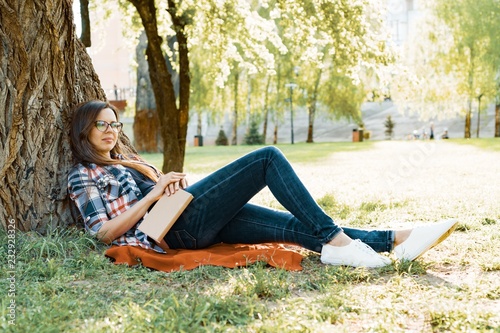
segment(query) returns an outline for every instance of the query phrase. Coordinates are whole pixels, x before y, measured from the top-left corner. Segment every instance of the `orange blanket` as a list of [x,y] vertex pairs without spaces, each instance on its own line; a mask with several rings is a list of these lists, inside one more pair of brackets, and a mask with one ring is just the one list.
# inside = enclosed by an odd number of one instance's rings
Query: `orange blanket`
[[301,263],[302,259],[302,255],[279,244],[271,243],[253,245],[239,244],[217,244],[205,249],[193,250],[179,249],[181,250],[174,250],[170,249],[167,254],[162,254],[155,251],[133,246],[113,246],[106,251],[105,255],[113,260],[115,264],[121,264],[125,263],[132,266],[142,263],[143,266],[157,270],[168,272],[183,270],[190,270],[202,265],[212,265],[232,268],[240,266],[244,266],[259,261],[264,261],[271,266],[285,269],[298,271],[302,269]]

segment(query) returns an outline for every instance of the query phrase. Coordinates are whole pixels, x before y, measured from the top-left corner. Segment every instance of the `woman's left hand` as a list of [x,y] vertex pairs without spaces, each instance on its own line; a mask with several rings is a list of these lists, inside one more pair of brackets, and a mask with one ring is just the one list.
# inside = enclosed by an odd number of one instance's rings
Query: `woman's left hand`
[[[187,181],[185,177],[185,174],[175,173],[176,172],[172,172],[168,174],[173,174],[175,175],[171,181],[165,188],[165,192],[168,196],[172,195],[180,189],[182,188],[183,189],[187,187]],[[182,178],[175,180],[175,176],[180,176],[178,175],[182,175]]]
[[147,196],[154,200],[158,200],[164,193],[169,196],[173,194],[181,188],[187,187],[187,182],[185,178],[186,174],[182,173],[174,172],[169,172],[169,173],[161,175],[158,180],[156,184],[151,191]]

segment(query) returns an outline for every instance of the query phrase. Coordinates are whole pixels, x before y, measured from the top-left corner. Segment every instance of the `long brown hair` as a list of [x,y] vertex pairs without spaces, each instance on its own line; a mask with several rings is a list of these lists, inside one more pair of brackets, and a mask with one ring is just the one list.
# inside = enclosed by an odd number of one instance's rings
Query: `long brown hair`
[[116,108],[110,103],[96,100],[81,103],[74,107],[70,133],[71,148],[76,163],[94,163],[101,166],[118,164],[135,169],[154,181],[158,181],[158,171],[145,164],[142,159],[138,156],[126,145],[122,141],[123,136],[122,132],[119,133],[117,142],[111,151],[111,156],[118,155],[123,156],[123,159],[114,159],[105,157],[97,152],[89,140],[89,135],[93,128],[99,114],[102,110],[108,108],[112,110],[118,121],[118,113]]

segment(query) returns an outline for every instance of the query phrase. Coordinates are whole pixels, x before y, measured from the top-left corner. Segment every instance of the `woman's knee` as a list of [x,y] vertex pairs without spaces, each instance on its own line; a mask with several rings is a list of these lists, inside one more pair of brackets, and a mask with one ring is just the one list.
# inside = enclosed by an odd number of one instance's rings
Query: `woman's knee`
[[270,157],[281,156],[279,157],[284,156],[281,150],[278,148],[274,146],[267,146],[260,149],[263,154]]

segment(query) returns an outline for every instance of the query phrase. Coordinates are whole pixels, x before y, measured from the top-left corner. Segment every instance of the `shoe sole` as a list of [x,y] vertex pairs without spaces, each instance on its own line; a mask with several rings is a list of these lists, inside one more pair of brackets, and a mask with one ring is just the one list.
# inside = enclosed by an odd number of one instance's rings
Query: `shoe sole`
[[319,260],[324,264],[335,266],[344,266],[357,268],[355,267],[375,268],[380,268],[385,267],[393,263],[391,262],[393,261],[389,262],[385,263],[385,262],[378,265],[364,265],[360,263],[351,263],[351,264],[341,261],[329,261]]
[[411,259],[407,259],[407,260],[412,261],[418,258],[424,254],[424,253],[433,248],[442,242],[447,238],[448,238],[451,233],[455,230],[458,225],[458,222],[457,222],[444,233],[433,243],[428,247],[422,251],[421,250],[420,254],[415,257]]

